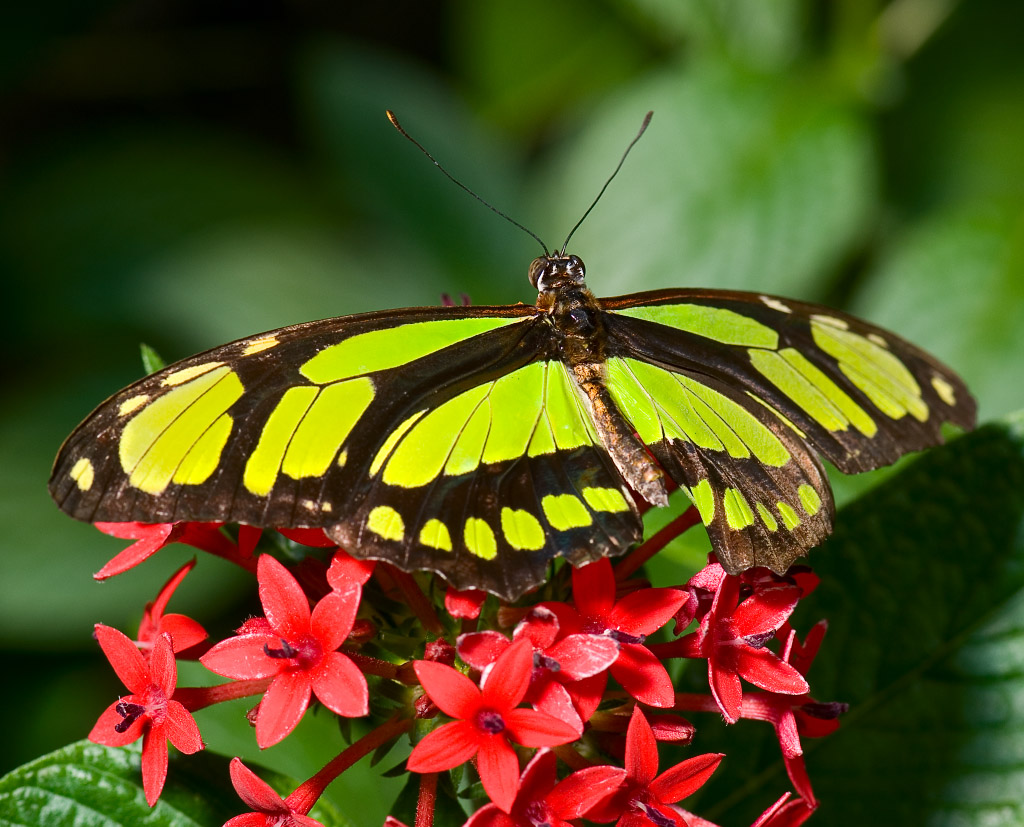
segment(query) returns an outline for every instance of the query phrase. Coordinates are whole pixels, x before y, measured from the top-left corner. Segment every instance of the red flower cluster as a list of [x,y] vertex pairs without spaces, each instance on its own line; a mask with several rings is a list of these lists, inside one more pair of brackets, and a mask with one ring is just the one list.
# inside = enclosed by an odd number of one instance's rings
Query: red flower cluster
[[[694,754],[659,772],[659,742],[685,749],[696,728],[679,713],[715,713],[729,723],[751,718],[772,724],[798,799],[786,792],[760,815],[754,827],[796,827],[818,806],[803,761],[800,736],[820,737],[836,729],[844,705],[815,702],[805,676],[825,634],[824,622],[813,627],[803,645],[788,621],[797,603],[818,581],[808,570],[795,569],[784,578],[761,569],[730,577],[715,560],[677,588],[653,588],[643,581],[617,579],[608,559],[574,570],[564,599],[501,607],[481,592],[423,592],[420,581],[386,564],[355,560],[317,530],[284,528],[279,533],[307,548],[302,562],[287,566],[270,553],[260,531],[243,527],[234,539],[220,525],[101,525],[102,530],[135,541],[100,572],[107,577],[140,563],[169,542],[184,542],[232,561],[255,574],[263,614],[244,621],[235,634],[211,645],[196,620],[166,611],[169,599],[196,562],[180,568],[145,611],[136,640],[101,624],[95,628],[100,645],[130,694],[110,704],[89,735],[93,741],[116,746],[143,738],[143,781],[148,803],[156,802],[168,773],[167,741],[187,755],[203,747],[192,711],[233,698],[260,697],[250,717],[261,749],[284,741],[315,700],[339,717],[371,719],[375,726],[284,799],[237,759],[231,761],[230,780],[250,812],[231,819],[226,827],[317,826],[310,812],[331,781],[370,751],[382,755],[410,731],[417,735],[405,769],[421,776],[416,827],[429,827],[438,790],[437,773],[473,766],[484,798],[464,827],[559,827],[584,820],[634,827],[695,827],[712,824],[678,805],[712,777],[725,755]],[[667,666],[676,658],[705,660],[709,684],[705,693],[677,692]],[[230,682],[206,687],[178,687],[175,658],[194,658]],[[379,718],[369,700],[381,691],[389,717]]]

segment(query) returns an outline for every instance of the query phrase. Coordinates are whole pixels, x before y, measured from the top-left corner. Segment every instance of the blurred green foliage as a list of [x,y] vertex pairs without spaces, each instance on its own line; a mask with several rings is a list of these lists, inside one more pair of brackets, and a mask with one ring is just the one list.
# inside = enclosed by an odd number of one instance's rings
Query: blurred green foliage
[[[651,128],[604,199],[572,241],[600,296],[667,286],[737,287],[834,303],[897,330],[960,370],[979,398],[982,420],[1024,406],[1024,58],[1021,8],[998,0],[524,0],[399,2],[389,4],[49,1],[0,11],[0,256],[8,346],[0,420],[0,636],[19,679],[5,682],[10,714],[0,771],[82,736],[117,688],[89,636],[94,621],[132,629],[144,603],[189,553],[177,547],[110,583],[92,585],[89,576],[123,545],[57,513],[44,490],[49,467],[61,440],[96,403],[140,375],[139,342],[149,343],[169,361],[253,332],[309,319],[395,306],[437,303],[442,292],[468,294],[476,304],[532,300],[525,272],[537,245],[447,183],[383,118],[386,106],[460,179],[555,246],[582,213],[650,108],[656,112]],[[255,608],[249,580],[206,558],[175,598],[174,609],[201,617],[214,634],[224,634]],[[291,754],[272,750],[263,760],[295,776],[311,773],[337,748],[337,736],[321,719]],[[252,736],[242,724],[209,740],[226,753],[253,754]],[[367,816],[379,824],[388,803]]]

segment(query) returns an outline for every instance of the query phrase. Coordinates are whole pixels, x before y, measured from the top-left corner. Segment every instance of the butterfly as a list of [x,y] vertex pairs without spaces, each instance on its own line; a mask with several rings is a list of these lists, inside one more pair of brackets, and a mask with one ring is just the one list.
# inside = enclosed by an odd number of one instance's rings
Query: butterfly
[[61,509],[89,522],[229,522],[265,527],[318,527],[354,556],[388,561],[405,571],[432,570],[458,589],[478,588],[512,601],[544,581],[550,561],[561,555],[575,566],[623,553],[643,538],[637,499],[666,506],[671,481],[696,505],[719,561],[730,574],[763,565],[780,574],[830,533],[835,509],[822,457],[845,473],[865,472],[942,441],[943,421],[969,429],[975,422],[975,403],[959,376],[928,354],[890,332],[823,306],[757,293],[696,289],[663,290],[599,299],[586,287],[584,263],[564,247],[533,260],[528,276],[538,295],[534,305],[406,308],[314,321],[247,337],[168,366],[120,391],[98,407],[66,440],[55,462],[49,490]]

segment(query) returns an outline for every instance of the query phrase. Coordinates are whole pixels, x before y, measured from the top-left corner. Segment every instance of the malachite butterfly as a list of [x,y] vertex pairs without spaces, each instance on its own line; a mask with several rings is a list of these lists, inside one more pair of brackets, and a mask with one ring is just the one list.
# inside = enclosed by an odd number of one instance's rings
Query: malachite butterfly
[[719,560],[731,574],[762,565],[780,574],[830,533],[835,507],[821,457],[845,473],[868,471],[941,441],[941,423],[973,427],[976,404],[958,376],[925,352],[885,330],[823,306],[757,293],[677,288],[598,300],[585,286],[583,261],[562,251],[536,258],[528,273],[538,295],[535,305],[408,308],[310,322],[248,337],[171,365],[120,391],[97,408],[66,440],[55,463],[49,489],[63,511],[90,522],[233,522],[265,527],[319,527],[354,556],[389,561],[404,570],[433,570],[458,589],[481,588],[511,601],[544,581],[549,563],[559,555],[576,565],[623,553],[643,537],[633,492],[654,505],[667,504],[666,477],[678,484],[698,509]]

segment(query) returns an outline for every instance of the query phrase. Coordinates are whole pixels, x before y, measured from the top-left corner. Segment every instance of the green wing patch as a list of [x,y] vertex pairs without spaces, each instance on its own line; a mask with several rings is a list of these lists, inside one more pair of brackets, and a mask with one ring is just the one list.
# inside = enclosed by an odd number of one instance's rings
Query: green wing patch
[[362,555],[391,561],[403,569],[425,568],[438,572],[457,588],[481,588],[511,600],[545,579],[548,562],[560,554],[576,565],[625,551],[643,537],[640,519],[607,451],[602,447],[565,366],[556,360],[530,364],[455,395],[430,410],[417,412],[390,436],[372,459],[366,485],[356,493],[352,516],[327,529],[330,536],[349,548],[359,548]]

